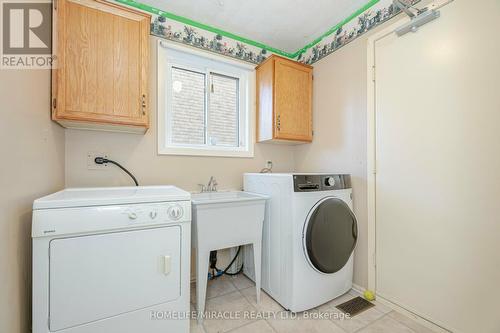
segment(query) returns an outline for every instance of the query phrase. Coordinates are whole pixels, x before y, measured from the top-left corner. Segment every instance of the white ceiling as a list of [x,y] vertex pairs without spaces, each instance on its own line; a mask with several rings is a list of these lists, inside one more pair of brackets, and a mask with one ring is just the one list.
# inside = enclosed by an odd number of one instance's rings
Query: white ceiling
[[182,16],[267,45],[289,53],[293,53],[307,44],[366,4],[369,0],[137,0],[137,1],[177,15]]

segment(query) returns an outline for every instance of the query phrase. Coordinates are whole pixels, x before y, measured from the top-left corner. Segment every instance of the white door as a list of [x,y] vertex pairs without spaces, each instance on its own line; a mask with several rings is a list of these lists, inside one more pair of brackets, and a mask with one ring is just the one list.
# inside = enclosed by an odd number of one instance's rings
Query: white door
[[376,288],[379,295],[450,330],[458,332],[500,332],[500,292],[496,285],[500,282],[500,0],[471,1],[457,0],[442,8],[441,18],[424,26],[416,33],[410,33],[401,37],[391,34],[375,42],[376,81],[375,86],[376,184]]
[[181,231],[179,226],[168,227],[58,239],[51,241],[50,246],[50,295],[49,302],[50,330],[54,331],[83,324],[164,303],[180,297],[180,243]]

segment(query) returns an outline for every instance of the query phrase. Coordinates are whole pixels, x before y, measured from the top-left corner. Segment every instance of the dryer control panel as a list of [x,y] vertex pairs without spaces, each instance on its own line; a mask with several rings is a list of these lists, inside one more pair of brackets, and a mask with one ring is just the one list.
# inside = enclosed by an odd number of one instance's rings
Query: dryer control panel
[[350,175],[344,174],[293,174],[294,188],[294,192],[310,192],[321,191],[338,190],[347,189],[351,188],[351,179]]
[[32,213],[36,223],[33,223],[32,230],[32,237],[41,237],[82,233],[97,233],[123,229],[156,227],[176,223],[191,222],[191,201],[174,201],[170,202],[164,202],[118,205],[111,205],[87,207],[80,207],[36,210]]

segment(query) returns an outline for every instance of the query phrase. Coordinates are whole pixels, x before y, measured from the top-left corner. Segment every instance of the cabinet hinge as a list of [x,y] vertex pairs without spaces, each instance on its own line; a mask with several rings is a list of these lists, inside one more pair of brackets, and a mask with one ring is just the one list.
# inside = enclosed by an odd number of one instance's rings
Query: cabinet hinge
[[52,106],[55,110],[57,106],[57,103],[56,98],[53,98],[52,105]]
[[58,8],[58,0],[53,0],[53,6],[54,10],[57,10]]
[[376,67],[374,66],[372,66],[372,81],[375,82],[376,80],[376,69],[375,71]]
[[146,98],[146,94],[142,94],[141,105],[141,107],[142,115],[146,115],[146,109],[147,105]]

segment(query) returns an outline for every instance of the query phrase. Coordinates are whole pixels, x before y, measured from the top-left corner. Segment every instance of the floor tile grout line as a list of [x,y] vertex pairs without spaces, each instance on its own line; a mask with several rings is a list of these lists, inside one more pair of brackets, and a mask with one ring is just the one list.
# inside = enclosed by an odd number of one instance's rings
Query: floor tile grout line
[[[240,329],[247,326],[254,324],[260,321],[267,321],[264,319],[255,319],[257,320],[252,320],[249,322],[237,327],[233,328],[228,331],[224,331],[223,333],[230,333],[238,329]],[[272,330],[272,327],[267,323],[271,328]],[[274,329],[273,330],[274,332]]]
[[387,313],[385,313],[379,318],[378,318],[372,322],[365,326],[359,329],[354,331],[353,333],[357,333],[365,329],[386,317],[399,323],[411,331],[411,332],[416,333],[414,330],[398,320],[397,320],[388,316],[390,312]]
[[265,319],[266,322],[272,330],[273,332],[278,333],[278,332],[274,327],[268,320],[269,319]]
[[383,315],[375,320],[360,328],[354,331],[353,333],[356,333],[366,328],[380,320],[386,316],[387,316],[387,314],[383,314]]
[[333,325],[338,328],[343,332],[348,333],[344,328],[335,323],[336,322],[331,319],[330,320],[330,321],[330,323],[331,321]]
[[[387,312],[387,316],[389,316],[389,318],[401,324],[412,331],[412,332],[416,332],[415,330],[403,322],[401,321],[396,318],[391,317],[388,315],[392,312],[398,313],[397,311],[393,310],[388,313]],[[421,324],[412,319],[407,317],[409,319],[413,322],[420,325]],[[426,328],[428,327],[422,326]]]

